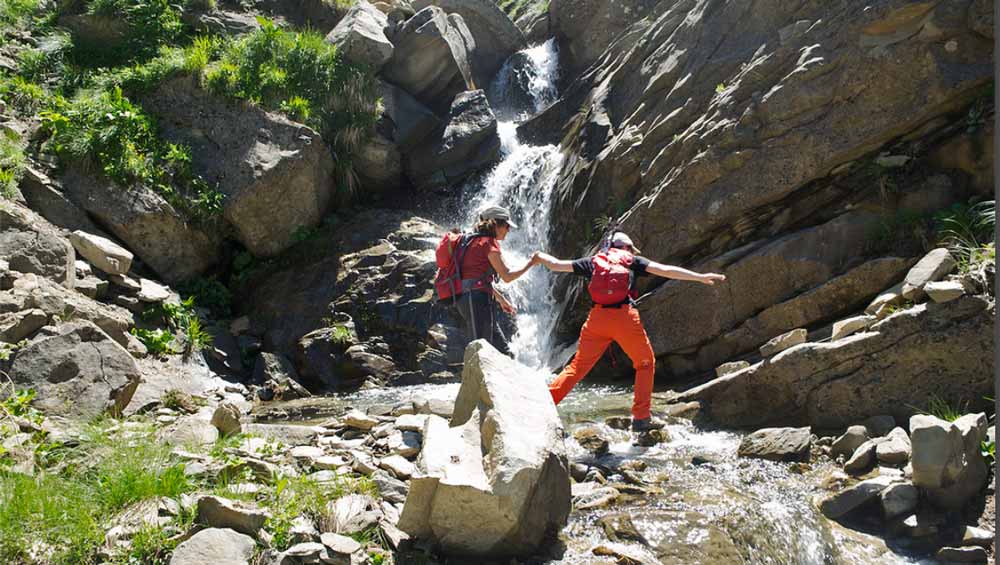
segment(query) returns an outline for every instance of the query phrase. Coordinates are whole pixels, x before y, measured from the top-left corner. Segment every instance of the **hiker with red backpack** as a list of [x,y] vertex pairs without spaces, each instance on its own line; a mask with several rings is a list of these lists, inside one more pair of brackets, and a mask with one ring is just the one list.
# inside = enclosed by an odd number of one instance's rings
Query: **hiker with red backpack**
[[636,371],[632,415],[632,431],[643,432],[662,427],[662,423],[651,418],[650,408],[655,366],[654,353],[633,301],[638,297],[636,281],[638,277],[650,275],[711,285],[726,280],[724,275],[712,273],[703,274],[672,266],[660,264],[636,255],[639,251],[626,233],[613,230],[596,255],[573,260],[560,260],[541,252],[536,252],[532,258],[554,272],[570,272],[590,279],[588,287],[594,306],[582,328],[576,355],[549,386],[554,401],[557,405],[580,380],[584,378],[601,357],[612,341],[617,342],[631,360]]
[[519,278],[536,263],[532,259],[520,269],[510,270],[503,257],[499,242],[505,239],[510,230],[518,227],[511,220],[510,212],[505,207],[493,206],[482,211],[472,233],[464,235],[455,229],[445,234],[438,246],[436,255],[438,270],[435,285],[440,303],[453,306],[467,336],[470,340],[485,339],[500,351],[509,355],[508,345],[497,325],[494,314],[494,300],[507,314],[515,314],[515,308],[506,297],[492,285],[498,279],[509,283]]

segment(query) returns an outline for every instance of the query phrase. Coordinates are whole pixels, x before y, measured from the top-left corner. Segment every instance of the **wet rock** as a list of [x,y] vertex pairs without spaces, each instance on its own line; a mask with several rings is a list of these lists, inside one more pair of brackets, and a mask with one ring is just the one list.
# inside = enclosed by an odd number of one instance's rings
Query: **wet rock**
[[965,526],[962,535],[962,546],[976,546],[988,548],[994,543],[994,534],[987,530],[970,526]]
[[455,94],[474,88],[469,50],[475,43],[463,19],[458,15],[449,16],[440,8],[429,6],[405,21],[386,29],[386,35],[395,47],[393,56],[383,68],[382,73],[386,80],[401,87],[425,105],[442,114],[446,112]]
[[230,403],[221,403],[215,410],[212,416],[211,424],[217,428],[222,436],[226,436],[239,433],[242,427],[241,420],[241,412],[238,407]]
[[767,428],[759,430],[747,436],[741,441],[738,451],[739,457],[757,458],[778,461],[808,460],[812,441],[811,431],[807,428]]
[[883,441],[879,442],[876,448],[876,454],[878,461],[890,465],[903,465],[908,462],[910,458],[911,446],[909,436],[903,428],[898,427],[893,429]]
[[865,473],[871,469],[874,465],[876,460],[876,452],[879,440],[868,440],[859,446],[850,457],[844,466],[844,470],[851,475],[860,475]]
[[966,501],[977,494],[985,483],[988,473],[988,469],[980,450],[980,445],[986,435],[987,421],[985,414],[966,414],[954,422],[946,422],[930,415],[915,415],[910,420],[912,452],[913,484],[921,488],[932,503],[942,509],[955,510],[962,508]]
[[512,378],[524,369],[481,339],[467,347],[462,381],[450,427],[442,418],[429,417],[423,434],[424,444],[419,461],[420,473],[411,480],[409,493],[399,523],[399,528],[415,538],[438,542],[445,551],[471,555],[524,555],[536,551],[548,532],[564,527],[570,510],[570,481],[561,424],[543,381]]
[[358,148],[352,157],[352,163],[364,188],[373,192],[388,192],[399,187],[403,184],[403,157],[399,147],[394,141],[377,131]]
[[607,453],[609,449],[609,441],[601,432],[597,427],[588,427],[576,430],[573,434],[574,439],[586,450],[597,456]]
[[139,384],[141,373],[132,355],[93,323],[82,320],[53,327],[51,331],[36,337],[18,352],[10,368],[10,378],[19,388],[34,389],[37,395],[32,405],[48,416],[60,416],[71,419],[90,420],[104,413],[121,414],[129,404]]
[[892,416],[886,415],[878,415],[867,418],[863,423],[868,432],[869,436],[873,438],[879,438],[888,435],[896,426],[895,420]]
[[886,488],[880,495],[881,503],[884,516],[889,519],[908,514],[912,512],[916,509],[919,502],[919,490],[911,484],[906,483],[892,485]]
[[869,316],[859,316],[835,322],[833,326],[831,340],[836,340],[851,335],[869,327],[878,319],[874,316]]
[[631,425],[631,419],[626,417],[610,417],[605,419],[605,423],[609,428],[619,430],[629,430]]
[[591,553],[596,556],[601,557],[609,557],[614,559],[616,563],[624,563],[630,565],[656,565],[660,563],[654,556],[649,555],[640,548],[636,547],[631,547],[624,544],[601,544],[592,548]]
[[202,496],[197,503],[197,521],[213,528],[228,528],[244,534],[255,536],[262,527],[269,516],[267,512],[251,505],[214,496]]
[[933,250],[923,257],[908,273],[903,283],[901,291],[904,298],[911,300],[918,301],[926,296],[924,288],[928,283],[938,281],[953,270],[957,263],[946,248],[939,248]]
[[880,494],[898,480],[885,477],[877,477],[860,482],[837,493],[831,495],[822,500],[819,505],[821,511],[827,518],[836,519],[843,516],[880,496]]
[[922,288],[935,303],[944,303],[957,299],[966,294],[966,290],[963,284],[958,281],[940,281],[936,282],[929,282]]
[[461,181],[482,168],[496,161],[500,153],[500,139],[498,134],[496,118],[483,90],[475,90],[456,94],[450,108],[444,129],[433,134],[409,154],[405,164],[406,174],[419,189],[430,189],[453,185]]
[[584,481],[586,477],[587,473],[589,469],[587,465],[580,463],[570,463],[570,474],[574,481],[579,483]]
[[641,533],[637,529],[633,523],[630,516],[624,513],[605,515],[598,520],[597,525],[601,527],[609,540],[613,542],[625,543],[626,542],[637,542],[643,545],[649,545],[649,543]]
[[635,441],[636,445],[643,447],[651,447],[661,443],[669,442],[669,433],[666,430],[656,429],[639,432],[636,436]]
[[736,372],[750,367],[750,363],[746,361],[737,361],[723,364],[717,367],[715,371],[718,377],[722,377],[728,374]]
[[171,557],[170,565],[249,565],[252,556],[256,545],[253,538],[236,532],[231,529],[211,528],[196,533],[190,538],[177,546]]
[[763,357],[769,357],[794,346],[807,342],[807,330],[803,329],[796,329],[776,337],[769,341],[759,349],[760,353]]
[[950,563],[987,563],[988,555],[985,549],[981,547],[944,547],[937,551],[934,556],[937,560]]
[[[601,486],[601,484],[593,482],[584,482],[574,486],[572,497],[572,506],[577,510],[585,510],[605,507],[614,503],[621,495],[620,491],[613,487]],[[578,489],[577,487],[583,487],[587,487]]]
[[847,429],[845,433],[836,439],[831,446],[830,456],[834,458],[843,457],[852,457],[857,449],[859,447],[870,439],[867,429],[863,426],[852,426]]
[[344,17],[326,37],[326,41],[337,46],[337,50],[347,61],[368,66],[377,71],[392,58],[393,45],[386,37],[383,31],[387,24],[386,16],[365,0],[361,0],[353,5]]
[[22,273],[33,273],[50,279],[70,289],[74,287],[76,254],[72,245],[62,237],[54,226],[34,212],[16,203],[6,201],[0,212],[0,260],[6,261],[10,270]]

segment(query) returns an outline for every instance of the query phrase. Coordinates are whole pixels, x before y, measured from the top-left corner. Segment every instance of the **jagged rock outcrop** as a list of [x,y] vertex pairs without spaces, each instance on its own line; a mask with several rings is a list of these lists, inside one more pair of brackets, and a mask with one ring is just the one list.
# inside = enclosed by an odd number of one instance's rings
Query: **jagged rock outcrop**
[[390,83],[380,82],[380,94],[383,101],[384,115],[391,122],[392,138],[395,143],[403,153],[410,152],[432,133],[441,127],[442,120],[429,109],[404,90]]
[[257,256],[274,256],[292,245],[295,230],[315,226],[327,211],[332,198],[334,162],[331,152],[316,131],[276,114],[271,114],[249,104],[229,102],[202,90],[193,76],[180,76],[164,83],[142,99],[144,108],[158,118],[162,136],[171,142],[191,146],[192,168],[225,195],[224,218],[235,230],[237,239]]
[[34,212],[14,202],[4,201],[0,206],[0,259],[5,260],[12,270],[24,273],[34,273],[51,279],[71,289],[75,281],[75,266],[76,255],[73,247],[60,233],[58,229]]
[[521,31],[501,9],[491,0],[413,0],[412,7],[418,11],[431,5],[439,7],[447,13],[460,14],[475,41],[475,45],[470,55],[474,81],[479,88],[487,88],[497,71],[509,56],[527,46],[527,42]]
[[383,30],[388,23],[386,16],[366,0],[360,0],[351,7],[346,15],[326,37],[326,41],[334,44],[346,60],[355,63],[370,66],[377,71],[393,56],[393,45],[386,37]]
[[419,461],[419,471],[411,480],[409,493],[399,521],[399,528],[412,536],[439,545],[446,554],[498,557],[532,554],[547,536],[565,525],[570,509],[570,480],[561,422],[542,379],[518,379],[525,369],[482,340],[471,343],[466,352],[462,386],[458,395],[450,427],[439,417],[429,416],[424,431],[424,444]]
[[981,451],[981,443],[985,440],[988,421],[984,413],[966,415],[950,423],[929,415],[916,415],[911,418],[913,484],[923,490],[929,501],[944,510],[957,510],[962,508],[969,499],[981,491],[989,474],[989,469]]
[[746,427],[786,424],[808,424],[827,428],[844,427],[873,415],[888,414],[903,422],[935,395],[954,405],[979,406],[992,392],[994,302],[988,297],[966,296],[947,304],[924,303],[889,316],[866,331],[831,343],[812,343],[802,344],[744,370],[709,382],[682,393],[678,401],[699,401],[712,419],[727,426]]
[[559,42],[566,66],[571,72],[578,73],[584,70],[596,61],[613,42],[621,38],[633,24],[647,16],[659,2],[659,0],[621,0],[610,2],[603,0],[550,0],[548,14],[549,26]]
[[[554,243],[561,256],[582,255],[595,240],[584,229],[597,217],[624,217],[623,227],[651,258],[697,268],[725,267],[728,275],[737,259],[787,238],[785,259],[793,266],[797,258],[795,238],[806,248],[812,231],[840,217],[856,218],[865,212],[881,215],[879,196],[869,191],[871,181],[840,182],[844,175],[860,174],[878,149],[905,136],[909,140],[948,130],[985,91],[991,72],[991,43],[968,18],[972,0],[947,4],[886,0],[862,11],[826,2],[743,4],[706,0],[645,3],[639,0],[622,2],[551,2],[550,15],[557,34],[580,45],[563,45],[563,55],[589,65],[551,109],[537,118],[542,130],[556,131],[567,153],[554,199]],[[784,285],[786,276],[766,277],[757,283],[736,283],[737,272],[726,285],[666,293],[643,311],[645,319],[696,308],[699,325],[719,324],[706,333],[702,327],[673,344],[655,345],[658,358],[668,357],[671,373],[704,372],[734,352],[730,346],[718,346],[723,352],[699,351],[766,308],[814,288],[853,266],[849,263],[818,268],[823,276],[808,282],[792,275],[798,289],[767,289],[754,309],[741,310],[765,282]],[[828,247],[851,246],[850,259],[857,259],[873,237],[864,230],[825,240]],[[966,198],[956,186],[949,203]],[[629,18],[601,12],[629,9]],[[581,320],[567,317],[567,333]],[[614,33],[606,43],[599,40],[608,28]],[[650,336],[671,334],[650,328]],[[718,293],[704,302],[700,295]],[[901,187],[904,194],[918,187]]]
[[87,421],[103,413],[120,414],[130,402],[140,379],[140,371],[131,355],[94,324],[86,321],[78,321],[41,329],[41,333],[16,353],[11,366],[10,377],[19,388],[33,388],[37,394],[33,404],[48,416],[59,416]]
[[474,48],[475,42],[462,17],[456,14],[449,15],[435,6],[429,6],[408,19],[386,29],[385,33],[395,47],[393,58],[383,67],[382,74],[385,79],[403,89],[429,108],[442,115],[447,114],[453,98],[458,93],[475,88],[469,54]]
[[461,92],[454,98],[444,129],[432,135],[406,156],[405,167],[408,177],[418,188],[429,189],[455,185],[472,174],[497,160],[500,153],[500,140],[497,129],[497,120],[491,109],[484,90]]

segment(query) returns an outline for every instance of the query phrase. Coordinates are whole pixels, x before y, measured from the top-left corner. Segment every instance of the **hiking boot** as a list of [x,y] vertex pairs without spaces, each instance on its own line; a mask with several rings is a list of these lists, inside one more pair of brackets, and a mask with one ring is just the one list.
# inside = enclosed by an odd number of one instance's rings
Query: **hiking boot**
[[665,422],[651,417],[650,418],[640,419],[633,419],[631,425],[631,430],[635,432],[644,432],[646,431],[663,429],[665,426]]

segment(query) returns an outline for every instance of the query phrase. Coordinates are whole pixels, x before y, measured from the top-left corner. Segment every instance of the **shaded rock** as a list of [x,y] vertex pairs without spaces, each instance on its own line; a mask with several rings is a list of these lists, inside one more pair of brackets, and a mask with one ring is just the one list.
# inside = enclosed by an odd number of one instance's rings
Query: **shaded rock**
[[970,526],[965,526],[962,535],[962,546],[976,546],[988,548],[994,543],[994,534],[987,530]]
[[882,492],[898,480],[885,477],[877,477],[869,480],[862,481],[822,500],[819,505],[821,512],[827,517],[833,519],[839,518],[869,502],[878,498]]
[[483,90],[461,92],[453,98],[444,130],[431,136],[432,142],[427,142],[417,147],[407,155],[405,166],[407,175],[416,186],[423,189],[452,185],[459,182],[480,169],[496,161],[499,156],[500,140],[497,129],[497,121]]
[[388,441],[388,446],[390,453],[411,459],[417,455],[421,448],[421,436],[418,432],[398,431],[389,436]]
[[468,54],[475,43],[461,16],[448,16],[439,8],[430,5],[403,22],[386,29],[386,35],[395,47],[392,58],[383,67],[382,73],[386,80],[404,89],[423,104],[440,114],[446,113],[455,94],[475,88]]
[[542,380],[519,380],[512,377],[524,371],[516,362],[498,352],[484,341],[480,340],[470,344],[466,351],[462,382],[450,428],[442,418],[429,417],[423,434],[424,444],[419,460],[419,473],[411,480],[410,489],[398,526],[412,537],[440,544],[444,551],[467,555],[524,555],[536,551],[547,534],[565,525],[570,509],[570,481],[560,421]]
[[769,341],[764,345],[760,347],[760,354],[765,357],[769,357],[792,347],[807,342],[807,330],[803,329],[797,329],[776,337]]
[[912,451],[913,484],[924,490],[929,501],[944,510],[958,510],[982,489],[988,475],[988,469],[980,450],[980,445],[986,435],[987,419],[983,413],[966,415],[953,422],[946,422],[930,415],[915,415],[910,420]]
[[884,415],[874,415],[864,420],[863,424],[871,438],[883,437],[889,434],[892,430],[896,428],[895,418],[893,416],[882,414]]
[[605,423],[609,428],[613,429],[622,430],[626,430],[630,429],[631,423],[631,419],[627,417],[609,417],[605,419]]
[[197,506],[197,520],[202,523],[214,528],[228,528],[249,535],[256,535],[263,526],[269,516],[266,511],[257,508],[251,505],[214,496],[203,496],[198,499]]
[[404,503],[409,489],[407,484],[388,475],[382,472],[377,472],[372,475],[372,479],[378,488],[380,494],[383,499],[395,504],[398,503]]
[[72,419],[90,420],[106,412],[116,415],[121,413],[129,403],[138,385],[141,374],[132,356],[98,327],[88,321],[78,321],[53,327],[47,334],[38,336],[17,353],[10,370],[10,377],[18,387],[35,389],[37,395],[32,404],[48,416],[60,416]]
[[878,413],[906,419],[930,397],[936,395],[954,404],[981,405],[983,396],[991,395],[993,362],[992,334],[994,307],[990,301],[978,297],[966,296],[945,305],[921,304],[876,323],[870,331],[833,342],[801,345],[741,372],[689,389],[677,397],[681,401],[700,401],[710,417],[718,423],[742,427],[768,425],[808,424],[823,428],[843,427]]
[[446,12],[460,15],[475,41],[469,54],[475,84],[484,87],[490,83],[501,66],[511,55],[527,47],[527,43],[523,34],[504,12],[491,0],[415,0],[412,4],[414,9],[419,11],[431,5],[437,6]]
[[887,520],[898,516],[907,515],[916,509],[919,502],[919,490],[911,484],[907,483],[900,483],[891,485],[881,492],[880,496],[883,514]]
[[721,377],[750,367],[750,363],[746,361],[737,361],[735,362],[726,363],[717,367],[715,371],[717,376]]
[[904,429],[897,427],[890,432],[886,438],[878,443],[876,450],[876,454],[878,461],[891,465],[903,465],[908,462],[910,458],[911,446],[910,440],[908,435]]
[[628,29],[630,25],[646,16],[657,3],[653,0],[627,0],[611,3],[598,0],[554,0],[549,3],[550,28],[559,41],[564,53],[566,67],[575,72],[580,72],[596,61],[606,49]]
[[851,475],[860,475],[865,473],[873,467],[876,461],[876,452],[878,444],[880,440],[868,440],[861,444],[852,454],[844,466],[844,470]]
[[397,189],[403,184],[403,157],[397,144],[377,131],[352,155],[352,163],[363,186],[368,190],[375,192],[386,192]]
[[637,529],[628,514],[623,513],[606,515],[600,518],[597,523],[603,530],[608,539],[613,542],[637,542],[643,545],[649,545],[649,543],[641,533]]
[[[583,482],[578,485],[574,485],[572,497],[573,508],[577,510],[584,510],[608,506],[614,502],[621,496],[621,492],[614,487],[606,486],[602,486],[598,483],[594,482]],[[575,487],[587,485],[585,489],[579,489]]]
[[131,267],[133,254],[109,239],[81,231],[74,231],[70,236],[70,241],[79,255],[104,272],[110,275],[125,275]]
[[338,51],[347,61],[368,66],[377,71],[392,58],[393,45],[386,37],[383,31],[388,22],[385,15],[365,0],[360,0],[353,5],[344,17],[326,37],[326,41],[336,45]]
[[846,457],[851,457],[859,447],[870,439],[867,429],[863,426],[852,426],[847,429],[845,433],[836,439],[831,446],[831,457],[835,458],[843,456]]
[[770,428],[758,430],[743,438],[738,449],[739,457],[757,458],[778,461],[808,460],[812,441],[812,436],[809,428]]
[[236,532],[231,529],[210,528],[198,532],[182,543],[174,550],[169,565],[249,565],[256,545],[253,538]]
[[145,109],[160,119],[161,137],[174,143],[183,143],[192,148],[192,168],[226,196],[223,216],[235,228],[237,238],[256,256],[273,256],[294,244],[292,236],[299,228],[316,226],[328,209],[332,192],[334,159],[318,132],[276,114],[267,113],[249,104],[236,104],[214,96],[200,88],[193,77],[182,76],[164,82],[142,100]]
[[10,270],[25,273],[32,273],[48,278],[70,289],[74,287],[76,254],[71,244],[61,236],[56,228],[32,211],[14,202],[5,201],[0,208],[0,260],[5,260]]
[[935,559],[945,562],[952,563],[987,563],[988,555],[985,549],[980,547],[943,547],[934,554]]
[[102,231],[97,227],[82,208],[71,201],[59,186],[45,174],[31,166],[27,166],[24,171],[24,175],[18,188],[29,208],[56,226],[71,231],[81,230],[90,233],[104,235]]
[[933,250],[923,257],[908,273],[902,285],[901,292],[904,298],[916,301],[922,299],[926,294],[923,289],[928,283],[938,281],[953,270],[957,263],[946,248],[939,248]]
[[960,281],[938,281],[926,283],[923,288],[924,292],[936,303],[943,303],[952,301],[966,294],[965,288]]
[[609,442],[607,438],[603,436],[598,428],[592,427],[588,427],[574,431],[573,436],[576,441],[585,449],[595,455],[599,456],[608,452],[609,448]]
[[867,328],[878,320],[875,316],[859,316],[839,321],[834,323],[832,331],[831,340],[836,340],[853,334]]
[[443,121],[429,109],[414,98],[404,90],[390,83],[380,82],[380,92],[383,102],[384,114],[393,124],[393,135],[392,139],[401,152],[408,153],[417,148],[419,143],[441,127]]

